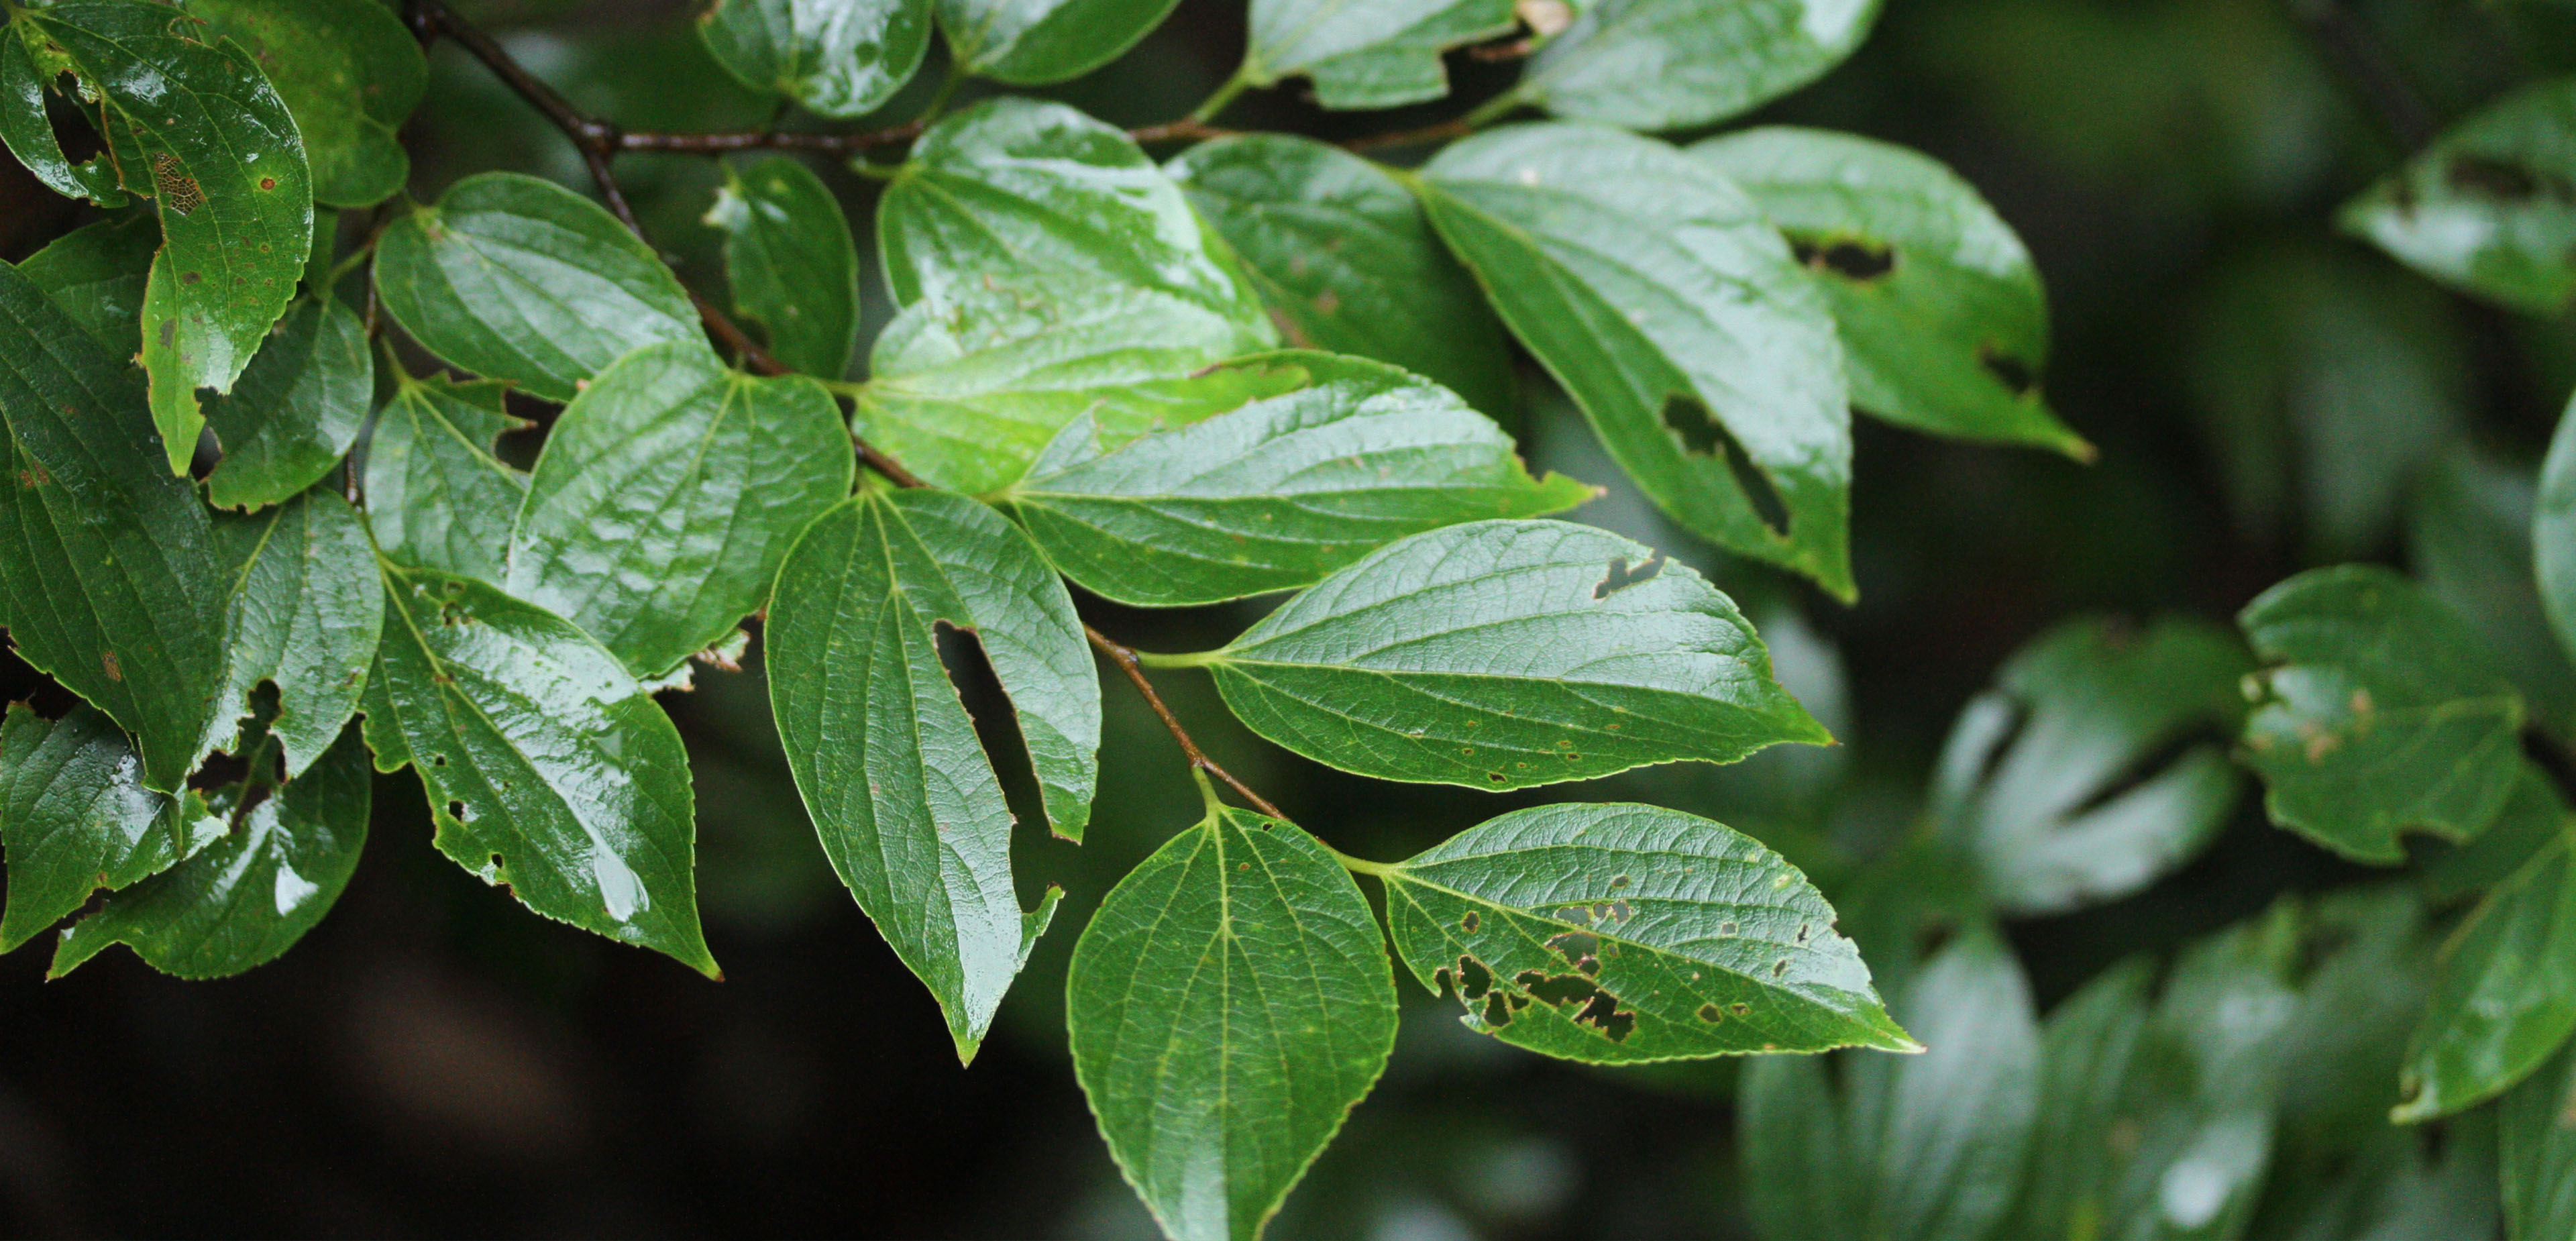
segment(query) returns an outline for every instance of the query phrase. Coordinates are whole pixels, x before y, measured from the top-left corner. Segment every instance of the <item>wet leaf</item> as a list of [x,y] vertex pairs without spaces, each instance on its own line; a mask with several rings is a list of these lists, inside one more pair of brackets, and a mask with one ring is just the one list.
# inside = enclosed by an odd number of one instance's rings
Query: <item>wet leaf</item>
[[2372,242],[2425,276],[2513,308],[2547,316],[2562,313],[2576,297],[2576,176],[2576,80],[2558,79],[2527,85],[2452,127],[2404,166],[2346,205],[2336,217],[2340,229]]
[[9,951],[83,905],[96,888],[120,889],[179,863],[220,838],[225,828],[193,790],[175,796],[152,791],[143,784],[141,763],[130,742],[106,715],[82,705],[57,721],[46,721],[23,703],[11,703],[0,731],[0,842],[6,848],[7,890],[5,911],[0,911],[0,952]]
[[282,319],[230,395],[211,398],[204,411],[225,454],[206,481],[209,499],[222,508],[250,509],[280,502],[305,490],[337,465],[354,444],[365,421],[375,387],[374,356],[358,316],[336,299],[326,295],[300,301]]
[[1808,83],[1845,59],[1868,34],[1879,10],[1876,0],[1603,0],[1578,6],[1576,18],[1531,60],[1510,97],[1560,115],[1641,130],[1663,130],[1703,125],[1735,115]]
[[421,380],[397,373],[397,389],[377,415],[366,453],[364,487],[370,524],[380,553],[398,564],[474,577],[497,585],[505,580],[504,562],[516,517],[528,489],[528,476],[493,457],[495,437],[525,424],[504,413],[504,385],[495,381],[455,383],[440,375]]
[[54,76],[39,65],[30,40],[42,41],[32,27],[12,23],[0,30],[0,140],[43,185],[67,197],[92,200],[98,207],[114,209],[128,201],[111,158],[104,150],[76,164],[63,152],[48,113],[47,97],[55,85]]
[[314,199],[327,205],[350,208],[372,206],[404,188],[410,164],[397,135],[426,90],[427,66],[419,43],[390,8],[374,0],[185,0],[188,13],[209,23],[206,34],[231,38],[256,62],[292,113],[310,162]]
[[938,0],[937,13],[960,71],[1018,86],[1045,85],[1078,77],[1117,58],[1161,22],[1178,0]]
[[2563,835],[2492,891],[2444,947],[2429,1006],[2409,1046],[2400,1082],[2405,1097],[2391,1117],[2403,1124],[2451,1114],[2501,1094],[2535,1070],[2576,1031],[2576,871]]
[[277,714],[266,726],[283,752],[286,777],[299,777],[339,736],[356,709],[377,651],[384,614],[382,586],[362,516],[335,492],[323,486],[256,516],[221,518],[216,530],[232,572],[224,709],[236,716],[248,710],[252,689],[266,681],[278,694]]
[[699,31],[714,59],[743,84],[788,98],[821,116],[859,117],[886,103],[916,73],[931,42],[932,0],[719,0],[698,20]]
[[1512,0],[1379,0],[1354,4],[1352,0],[1253,0],[1250,17],[1250,41],[1240,75],[1253,86],[1268,86],[1293,76],[1310,77],[1318,103],[1329,109],[1386,108],[1438,99],[1449,92],[1441,54],[1451,48],[1509,33],[1516,24]]
[[809,168],[780,155],[738,170],[731,169],[706,222],[725,231],[726,271],[738,313],[766,328],[771,354],[793,370],[825,379],[840,379],[848,368],[858,329],[859,261],[850,227],[837,200]]
[[114,359],[138,357],[141,350],[140,314],[152,257],[161,244],[158,220],[149,210],[134,210],[91,223],[58,238],[19,264],[20,272],[46,292],[65,313],[100,342]]

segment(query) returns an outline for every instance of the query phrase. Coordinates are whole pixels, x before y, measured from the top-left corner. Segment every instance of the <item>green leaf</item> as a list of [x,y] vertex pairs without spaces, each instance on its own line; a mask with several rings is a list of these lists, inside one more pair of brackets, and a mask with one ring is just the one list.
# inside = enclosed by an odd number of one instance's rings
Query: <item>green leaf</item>
[[2154,972],[2151,962],[2141,957],[2127,959],[2084,984],[2049,1013],[2040,1035],[2038,1106],[2032,1136],[2031,1159],[2009,1227],[1999,1233],[2007,1237],[2084,1236],[2087,1221],[2101,1221],[2120,1170],[2119,1129],[2126,1086],[2148,1022],[2148,1000]]
[[365,729],[381,771],[410,762],[427,792],[438,848],[465,869],[541,914],[631,944],[659,950],[713,978],[720,975],[702,939],[694,894],[692,796],[683,742],[668,718],[614,656],[571,623],[474,579],[384,566],[387,610]]
[[0,731],[0,843],[6,846],[7,901],[0,918],[0,952],[7,952],[83,905],[96,888],[120,889],[179,863],[222,837],[225,828],[193,790],[175,797],[146,788],[133,746],[106,715],[82,705],[58,721],[45,721],[23,703],[11,703]]
[[565,188],[517,173],[487,173],[465,178],[449,188],[435,206],[419,208],[387,228],[378,245],[373,274],[384,307],[414,340],[447,361],[482,376],[510,381],[547,400],[570,401],[581,383],[637,346],[666,341],[703,341],[689,296],[655,253],[605,209]]
[[2424,868],[2422,878],[2426,899],[2440,905],[2481,893],[2506,879],[2561,836],[2576,816],[2548,773],[2527,758],[2522,764],[2512,794],[2487,828],[2465,845],[2445,852]]
[[1453,526],[1405,538],[1338,572],[1278,608],[1223,650],[1185,659],[1211,667],[1227,705],[1260,735],[1309,757],[1361,775],[1500,790],[1589,778],[1645,764],[1685,760],[1729,762],[1777,742],[1825,743],[1830,738],[1772,678],[1768,653],[1730,600],[1688,568],[1608,531],[1558,522],[1497,520]]
[[917,71],[931,42],[931,0],[719,0],[697,23],[713,59],[743,84],[789,98],[819,115],[844,118],[862,116],[887,102]]
[[1004,498],[1057,569],[1102,596],[1137,606],[1187,606],[1306,586],[1398,537],[1478,518],[1535,516],[1572,507],[1591,497],[1592,489],[1557,474],[1534,480],[1519,462],[1507,435],[1444,388],[1382,364],[1312,353],[1277,353],[1236,364],[1244,368],[1302,371],[1305,386],[1173,431],[1150,435],[1103,454],[1088,415],[1078,417]]
[[1660,143],[1589,126],[1541,123],[1489,132],[1443,150],[1416,182],[1431,220],[1481,283],[1511,328],[1580,404],[1612,456],[1653,501],[1691,531],[1738,552],[1795,569],[1846,600],[1854,594],[1846,545],[1851,442],[1840,346],[1825,298],[1751,200],[1713,169]]
[[656,679],[721,638],[764,602],[788,547],[809,521],[849,493],[855,462],[837,407],[822,386],[804,377],[754,378],[726,369],[703,343],[647,345],[608,367],[563,410],[531,474],[510,542],[505,588],[593,633],[639,677]]
[[810,169],[792,158],[777,155],[740,170],[730,169],[705,222],[726,232],[726,268],[737,312],[767,328],[771,354],[792,369],[825,379],[839,379],[847,372],[859,325],[859,260],[850,227],[836,198]]
[[15,446],[0,481],[0,577],[11,641],[18,655],[137,734],[147,787],[174,792],[213,742],[216,693],[223,673],[225,582],[213,547],[209,514],[189,482],[162,469],[145,416],[141,377],[107,352],[17,270],[0,264],[0,411]]
[[[1972,700],[1954,727],[1935,780],[1932,816],[1939,830],[1975,857],[1990,899],[2010,915],[2048,914],[2126,896],[2184,865],[2214,838],[2235,806],[2242,783],[2221,740],[2236,734],[2244,709],[2238,683],[2252,663],[2233,633],[2202,622],[2165,618],[2137,633],[2102,619],[2067,622],[2029,643],[2003,668],[1997,689]],[[2209,739],[2181,750],[2199,732]]]
[[1012,821],[1002,790],[941,659],[935,632],[939,624],[974,633],[1017,712],[1054,830],[1077,841],[1089,814],[1100,726],[1098,682],[1068,593],[1023,537],[994,511],[951,493],[869,491],[829,511],[810,525],[782,565],[765,635],[772,705],[793,774],[833,866],[900,957],[938,998],[962,1060],[970,1060],[1052,908],[1025,916],[1017,904],[1009,858]]
[[2549,1064],[2506,1095],[2501,1107],[2502,1187],[2508,1223],[2507,1234],[2513,1241],[2539,1241],[2576,1234],[2576,1050],[2562,1050]]
[[1468,274],[1444,249],[1410,192],[1383,167],[1327,144],[1286,134],[1240,134],[1193,146],[1166,166],[1197,209],[1234,249],[1285,338],[1297,347],[1370,357],[1404,367],[1451,388],[1487,414],[1506,417],[1517,407],[1511,363],[1498,321]]
[[2531,536],[2533,564],[2540,602],[2565,657],[2576,658],[2576,418],[2563,414],[2540,472],[2537,495],[2532,507]]
[[2391,864],[2404,860],[2398,833],[2414,827],[2456,842],[2473,836],[2498,814],[2518,778],[2523,707],[2518,693],[2493,667],[2477,634],[2413,583],[2385,569],[2355,565],[2309,571],[2275,586],[2246,607],[2238,620],[2256,652],[2270,666],[2248,690],[2260,696],[2247,722],[2243,755],[2268,784],[2266,805],[2274,821],[2356,861]]
[[48,49],[48,66],[41,68],[29,40],[42,39],[33,26],[10,23],[0,34],[0,140],[41,183],[68,198],[87,198],[103,208],[118,208],[127,201],[111,156],[105,150],[75,165],[63,152],[49,116],[46,97],[57,75],[47,70],[55,59]]
[[2425,590],[2473,626],[2525,697],[2535,723],[2563,739],[2576,740],[2576,670],[2556,638],[2534,575],[2536,498],[2533,474],[2459,445],[2418,473],[2406,529],[2407,559]]
[[1252,86],[1265,87],[1299,74],[1311,77],[1318,104],[1329,109],[1386,108],[1438,99],[1449,92],[1441,55],[1447,49],[1511,32],[1515,25],[1513,0],[1253,0],[1249,46],[1239,76]]
[[1420,982],[1461,1002],[1467,1028],[1548,1055],[1596,1063],[1622,1063],[1767,1051],[1811,1052],[1850,1045],[1908,1052],[1919,1049],[1884,1011],[1855,946],[1832,929],[1836,914],[1803,875],[1761,844],[1713,820],[1652,806],[1607,803],[1545,805],[1502,815],[1378,873],[1387,886],[1388,917],[1397,951]]
[[109,897],[100,910],[67,929],[59,941],[47,977],[60,978],[111,944],[123,943],[163,973],[189,978],[216,978],[243,972],[281,956],[328,913],[354,872],[364,845],[371,801],[368,755],[357,729],[351,728],[300,776],[272,789],[253,777],[268,794],[238,814],[225,836],[177,867]]
[[2087,461],[2094,450],[2048,411],[2039,389],[2050,337],[2042,282],[2019,238],[1970,185],[1937,161],[1902,147],[1823,130],[1771,126],[1710,139],[1689,149],[1741,186],[1786,237],[1831,304],[1844,348],[1853,404],[1893,422],[1935,434],[2044,447]]
[[1393,979],[1381,938],[1364,896],[1325,848],[1296,826],[1237,809],[1212,807],[1208,820],[1169,841],[1112,888],[1075,947],[1067,984],[1067,1024],[1075,1070],[1114,1157],[1167,1234],[1182,1241],[1254,1238],[1386,1066],[1398,1022]]
[[294,118],[264,74],[232,44],[199,42],[200,27],[166,6],[121,0],[72,0],[19,14],[37,39],[101,96],[111,151],[122,137],[131,143],[142,165],[117,169],[124,188],[156,197],[165,240],[143,308],[143,335],[154,408],[172,473],[184,473],[197,444],[196,388],[229,391],[292,296],[311,243],[313,204],[306,153]]
[[390,9],[375,0],[185,0],[188,13],[208,23],[208,34],[232,38],[259,66],[291,112],[310,161],[314,199],[331,207],[370,207],[404,188],[410,165],[397,133],[424,95],[428,72],[420,43]]
[[2336,223],[2345,232],[2368,240],[2426,276],[2504,305],[2536,314],[2557,315],[2576,300],[2576,178],[2576,79],[2564,78],[2527,85],[2453,127],[2406,164],[2341,209]]
[[959,71],[1019,86],[1046,85],[1078,77],[1117,58],[1145,36],[1170,12],[1178,0],[938,0],[937,13]]
[[1640,130],[1665,130],[1703,125],[1734,116],[1806,84],[1846,58],[1868,34],[1878,12],[1877,0],[1599,0],[1581,5],[1573,21],[1530,60],[1521,83],[1505,98],[1541,107],[1558,115]]
[[339,299],[324,295],[299,302],[281,322],[230,395],[212,399],[205,411],[225,454],[206,481],[210,500],[220,507],[249,509],[280,502],[314,484],[350,451],[364,423],[375,387],[374,360],[362,323]]
[[2400,1081],[2404,1099],[2390,1116],[2401,1124],[2452,1114],[2502,1093],[2536,1069],[2576,1031],[2576,869],[2564,836],[2494,889],[2444,947],[2431,1001],[2409,1047]]
[[1805,1241],[1844,1241],[1858,1237],[1851,1229],[1857,1203],[1840,1111],[1822,1058],[1784,1055],[1762,1057],[1747,1064],[1737,1087],[1737,1142],[1746,1208],[1758,1236]]
[[440,375],[418,380],[396,370],[396,392],[378,412],[366,452],[364,482],[370,526],[380,553],[399,564],[468,576],[497,584],[505,579],[505,560],[514,522],[529,487],[528,476],[493,457],[496,436],[526,424],[504,412],[505,385],[496,381],[455,383]]
[[252,689],[264,681],[276,686],[279,708],[267,728],[283,750],[286,777],[297,778],[333,744],[356,709],[377,651],[384,614],[382,587],[363,517],[334,491],[322,486],[255,517],[225,517],[216,530],[233,566],[224,712],[235,716],[247,707]]
[[118,359],[135,358],[141,351],[140,315],[150,266],[161,241],[158,221],[151,211],[135,210],[92,223],[61,236],[19,264],[20,271],[44,291],[69,316]]

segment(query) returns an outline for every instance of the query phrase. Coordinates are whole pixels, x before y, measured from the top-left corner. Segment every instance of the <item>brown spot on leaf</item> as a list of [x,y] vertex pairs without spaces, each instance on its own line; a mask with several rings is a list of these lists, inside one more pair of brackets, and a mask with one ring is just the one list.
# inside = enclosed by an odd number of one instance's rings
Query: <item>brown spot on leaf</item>
[[184,217],[206,202],[196,179],[188,175],[178,159],[170,152],[156,152],[149,158],[156,191],[165,206]]
[[104,650],[102,654],[102,664],[105,675],[112,681],[121,683],[123,679],[120,662],[114,650]]

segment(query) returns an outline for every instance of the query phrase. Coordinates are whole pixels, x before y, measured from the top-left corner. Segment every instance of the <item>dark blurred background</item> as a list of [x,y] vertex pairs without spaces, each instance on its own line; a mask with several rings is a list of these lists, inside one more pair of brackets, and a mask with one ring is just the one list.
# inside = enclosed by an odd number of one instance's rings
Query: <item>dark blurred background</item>
[[[1509,807],[1554,799],[1646,799],[1719,817],[1788,852],[1832,892],[1915,824],[1925,775],[1953,714],[2018,644],[2078,612],[2227,618],[2257,591],[2302,566],[2355,558],[2405,562],[2410,505],[2428,476],[2526,477],[2576,376],[2576,333],[2467,304],[2330,231],[2332,208],[2396,162],[2402,143],[2337,31],[2363,30],[2437,123],[2534,77],[2576,69],[2576,7],[2386,0],[2331,11],[2279,0],[1891,0],[1876,35],[1849,65],[1746,121],[1828,125],[1919,147],[1957,167],[2024,234],[2051,288],[2056,344],[2045,387],[2061,416],[2102,449],[2098,464],[1933,441],[1859,418],[1853,543],[1863,599],[1848,610],[1791,581],[1689,543],[1623,488],[1576,514],[1672,549],[1733,592],[1769,636],[1784,679],[1844,741],[1836,750],[1768,753],[1733,769],[1669,768],[1507,797],[1343,778],[1249,739],[1195,673],[1164,674],[1164,691],[1223,762],[1342,850],[1391,860]],[[776,749],[756,663],[666,699],[693,751],[703,915],[727,982],[535,917],[434,854],[413,776],[381,777],[367,858],[333,915],[284,960],[220,984],[167,980],[120,952],[49,985],[42,946],[0,960],[0,1229],[31,1234],[807,1234],[1150,1237],[1095,1133],[1064,1053],[1061,974],[1076,933],[1106,887],[1199,810],[1176,750],[1130,694],[1111,684],[1101,806],[1081,849],[1023,827],[1023,899],[1056,881],[1069,896],[971,1071],[958,1068],[937,1012],[827,871]],[[1406,1023],[1389,1073],[1291,1200],[1274,1237],[1741,1236],[1727,1063],[1609,1072],[1550,1062],[1465,1033],[1450,1006],[1405,983]],[[459,3],[583,106],[640,128],[739,129],[768,115],[701,52],[684,3]],[[2046,1004],[2124,953],[2162,948],[2351,873],[2265,824],[2249,798],[2228,834],[2193,867],[2120,904],[2010,928]],[[436,48],[430,99],[408,130],[420,200],[470,171],[515,167],[588,189],[571,149],[454,47]],[[1169,23],[1116,65],[1053,94],[1130,126],[1178,117],[1228,74],[1242,47],[1241,0],[1185,0]],[[653,237],[695,286],[721,292],[709,161],[629,155],[619,167]],[[1342,137],[1447,118],[1515,72],[1458,57],[1452,102],[1382,115],[1324,115],[1284,89],[1239,102],[1227,122]],[[1528,368],[1520,433],[1536,464],[1616,484],[1579,418]],[[1221,644],[1253,610],[1154,615],[1084,602],[1096,624],[1149,650]],[[20,259],[82,218],[11,165],[0,176],[0,258]],[[1005,756],[1013,743],[996,695],[969,677],[965,692]],[[827,168],[864,236],[873,183]],[[58,707],[9,659],[0,692]],[[871,260],[872,325],[889,312]]]

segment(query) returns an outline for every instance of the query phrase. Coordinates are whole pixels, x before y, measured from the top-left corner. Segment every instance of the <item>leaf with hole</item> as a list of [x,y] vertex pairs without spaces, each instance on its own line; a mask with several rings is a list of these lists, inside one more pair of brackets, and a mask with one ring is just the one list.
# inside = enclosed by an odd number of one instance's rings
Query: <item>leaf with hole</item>
[[90,200],[102,208],[115,209],[127,202],[113,157],[104,149],[77,164],[64,153],[49,114],[48,97],[62,68],[49,47],[41,65],[34,45],[44,41],[32,25],[21,25],[13,21],[0,28],[0,140],[43,185],[66,197]]
[[2538,315],[2560,315],[2576,296],[2576,80],[2554,78],[2513,92],[2449,129],[2408,163],[2341,208],[2336,222],[2344,232],[2366,239],[2425,276],[2506,306]]
[[2452,1114],[2503,1093],[2547,1060],[2576,1029],[2576,868],[2563,835],[2490,892],[2443,949],[2431,1001],[2408,1049],[2400,1081],[2405,1097],[2391,1117],[2403,1124]]
[[1268,87],[1292,76],[1310,77],[1318,104],[1329,109],[1388,108],[1442,98],[1450,88],[1441,55],[1448,49],[1509,33],[1515,25],[1513,0],[1378,0],[1374,3],[1353,3],[1349,0],[1253,0],[1250,16],[1250,40],[1239,76],[1253,87]]
[[220,507],[247,509],[278,503],[316,483],[351,450],[365,421],[375,388],[374,356],[358,316],[335,298],[326,295],[298,301],[280,321],[231,394],[212,398],[204,410],[224,455],[206,481],[209,500]]
[[1807,84],[1849,56],[1870,32],[1879,8],[1877,0],[1595,0],[1578,6],[1572,22],[1540,48],[1507,98],[1563,116],[1639,130],[1666,130],[1706,125],[1744,112]]
[[713,58],[742,84],[790,99],[820,115],[841,118],[862,116],[887,103],[917,72],[931,40],[932,0],[718,0],[698,21],[699,32]]
[[6,908],[0,912],[0,952],[8,951],[82,906],[96,889],[120,889],[186,860],[222,837],[225,828],[193,789],[174,796],[149,789],[142,780],[142,764],[128,739],[106,715],[82,705],[57,721],[44,720],[23,703],[11,703],[0,731],[0,846],[5,846],[7,867]]
[[395,393],[378,412],[367,448],[363,481],[369,520],[378,551],[397,564],[469,576],[496,584],[505,581],[505,561],[515,521],[528,489],[528,476],[494,457],[495,437],[526,424],[504,412],[505,386],[498,381],[454,382],[440,375],[418,380],[397,370]]
[[334,743],[357,708],[377,649],[384,613],[382,585],[362,515],[337,494],[323,486],[256,516],[219,518],[216,530],[218,545],[232,568],[224,711],[234,718],[250,710],[252,691],[264,681],[277,690],[277,713],[266,725],[283,754],[285,776],[298,777]]
[[292,114],[310,163],[314,199],[323,204],[348,208],[370,207],[404,188],[410,164],[397,135],[426,90],[427,67],[420,43],[393,12],[375,0],[184,0],[189,14],[208,23],[206,34],[232,39],[258,65]]
[[848,369],[859,325],[859,259],[849,225],[836,198],[812,171],[794,159],[777,155],[741,169],[730,169],[705,222],[724,231],[726,269],[737,313],[765,327],[772,356],[791,369],[828,380],[839,380]]
[[1159,24],[1178,0],[937,0],[937,13],[959,71],[1016,86],[1041,86],[1079,77],[1119,57]]

